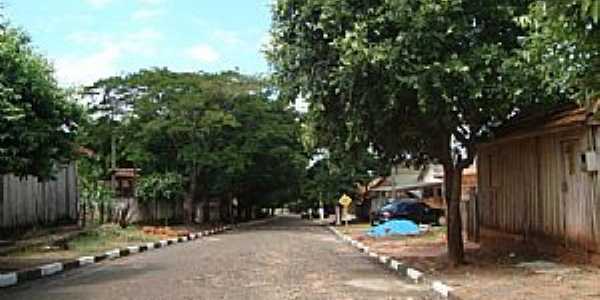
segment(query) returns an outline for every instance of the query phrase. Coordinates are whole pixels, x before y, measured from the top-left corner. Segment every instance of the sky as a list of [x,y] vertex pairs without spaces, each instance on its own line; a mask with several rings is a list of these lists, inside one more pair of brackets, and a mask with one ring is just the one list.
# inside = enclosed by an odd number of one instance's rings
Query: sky
[[201,71],[214,72],[237,69],[246,74],[268,73],[268,65],[261,51],[268,42],[270,22],[270,0],[0,0],[4,4],[6,16],[14,26],[21,27],[31,35],[34,47],[54,64],[58,81],[63,86],[88,85],[98,79],[153,67],[167,67],[174,71]]

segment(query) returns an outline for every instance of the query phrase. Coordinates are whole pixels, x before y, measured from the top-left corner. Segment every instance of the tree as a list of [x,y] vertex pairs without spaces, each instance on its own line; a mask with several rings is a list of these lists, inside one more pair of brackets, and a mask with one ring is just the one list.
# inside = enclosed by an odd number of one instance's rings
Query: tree
[[274,208],[297,199],[299,195],[302,176],[308,162],[308,158],[303,149],[300,136],[300,125],[299,116],[283,102],[271,99],[267,96],[248,95],[236,101],[232,111],[241,126],[231,132],[231,147],[228,153],[238,158],[231,161],[239,161],[237,172],[230,178],[234,185],[235,195],[240,199],[242,204],[250,208],[254,206]]
[[[154,201],[155,207],[158,207],[158,202],[166,202],[175,203],[183,198],[184,191],[183,190],[183,184],[181,175],[174,173],[155,173],[144,176],[140,179],[136,188],[136,198],[140,200],[142,203],[152,201]],[[165,225],[168,225],[168,216],[165,221]],[[157,218],[158,216],[158,211],[154,211]]]
[[[232,72],[225,72],[217,74],[201,73],[178,73],[163,69],[152,69],[99,81],[91,89],[109,90],[111,97],[121,100],[112,103],[123,103],[125,115],[114,119],[111,127],[116,128],[119,163],[129,163],[142,170],[143,174],[164,174],[170,172],[182,175],[187,192],[184,203],[185,221],[192,222],[194,203],[203,203],[206,212],[209,199],[219,198],[230,208],[233,198],[237,198],[242,205],[248,208],[255,206],[270,206],[293,196],[306,162],[299,139],[299,124],[296,120],[296,115],[284,104],[270,96],[270,90],[260,79]],[[107,141],[106,136],[111,132],[100,118],[96,120],[93,131],[105,136],[89,142]],[[103,155],[109,155],[106,147]]]
[[78,106],[68,100],[68,94],[63,90],[59,88],[55,80],[52,66],[41,56],[35,53],[30,43],[29,37],[23,32],[3,23],[0,27],[0,174],[13,173],[19,176],[33,175],[45,179],[52,177],[58,165],[66,163],[73,157],[74,149],[74,139],[77,133],[77,125],[81,112]]
[[534,1],[528,14],[519,18],[520,24],[530,32],[525,41],[525,48],[522,53],[531,71],[540,74],[546,87],[551,90],[562,90],[577,101],[587,99],[596,100],[600,93],[600,44],[600,0],[556,0],[552,1]]
[[339,196],[345,193],[356,197],[357,186],[366,186],[376,176],[383,176],[389,171],[388,162],[384,158],[379,156],[370,149],[368,144],[356,142],[351,144],[343,142],[350,137],[349,132],[344,128],[334,131],[325,130],[320,127],[323,122],[319,119],[324,117],[313,111],[306,114],[303,119],[303,143],[306,150],[317,162],[307,171],[304,188],[304,197],[315,203],[326,199],[326,204],[336,204]]
[[514,20],[528,12],[528,1],[443,1],[427,0],[389,1],[279,0],[274,7],[272,32],[273,44],[268,56],[275,70],[275,76],[283,96],[289,99],[304,97],[311,103],[311,109],[318,113],[321,132],[329,132],[339,137],[331,140],[342,149],[352,149],[354,145],[368,145],[380,156],[391,161],[410,160],[419,163],[434,161],[444,165],[446,198],[448,205],[448,255],[453,265],[462,264],[464,257],[460,210],[462,171],[472,163],[476,154],[476,145],[490,137],[491,129],[503,123],[518,111],[528,109],[533,105],[555,101],[559,98],[539,97],[536,89],[528,89],[526,85],[537,86],[539,82],[531,73],[521,74],[515,52],[521,48],[520,40],[526,33]]

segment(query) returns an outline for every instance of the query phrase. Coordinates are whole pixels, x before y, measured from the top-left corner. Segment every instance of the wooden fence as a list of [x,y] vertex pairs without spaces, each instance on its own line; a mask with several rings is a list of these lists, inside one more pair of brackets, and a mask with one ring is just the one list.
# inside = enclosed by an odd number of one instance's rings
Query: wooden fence
[[517,139],[491,145],[480,149],[478,162],[480,187],[479,194],[479,219],[482,227],[510,234],[521,235],[527,239],[544,238],[571,248],[581,248],[596,252],[600,251],[600,198],[597,191],[600,187],[600,178],[596,172],[583,171],[581,155],[592,149],[589,136],[594,137],[600,142],[600,131],[596,132],[576,128],[529,138]]
[[61,223],[72,223],[76,222],[78,214],[78,206],[79,202],[77,190],[77,176],[75,164],[74,163],[62,169],[56,176],[57,179],[45,182],[41,182],[35,177],[31,177],[21,178],[10,175],[0,176],[0,231],[9,230],[24,227],[43,225],[51,225]]

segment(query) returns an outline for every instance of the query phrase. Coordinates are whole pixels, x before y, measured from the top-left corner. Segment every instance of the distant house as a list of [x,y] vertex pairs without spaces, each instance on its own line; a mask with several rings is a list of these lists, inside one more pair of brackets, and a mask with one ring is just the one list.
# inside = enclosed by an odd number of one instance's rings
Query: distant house
[[422,169],[418,170],[410,168],[395,167],[392,170],[391,176],[387,177],[380,185],[371,189],[371,193],[375,194],[376,199],[398,198],[407,197],[417,197],[435,203],[439,206],[443,205],[442,189],[443,183],[443,171],[438,167],[434,165],[429,165]]
[[444,203],[442,193],[443,177],[435,165],[431,165],[419,170],[397,166],[392,168],[391,176],[385,177],[379,177],[370,182],[366,187],[359,186],[358,191],[362,196],[360,200],[353,202],[354,211],[358,218],[363,219],[368,219],[371,212],[375,211],[385,205],[390,198],[394,198],[417,197],[430,204],[437,207],[443,206]]
[[546,250],[552,245],[583,250],[584,253],[600,252],[600,177],[598,173],[600,161],[600,122],[596,111],[577,106],[566,106],[547,113],[520,117],[500,130],[492,142],[480,145],[478,149],[478,197],[477,206],[479,227],[482,238],[508,238],[513,240],[524,241],[531,245],[543,245]]

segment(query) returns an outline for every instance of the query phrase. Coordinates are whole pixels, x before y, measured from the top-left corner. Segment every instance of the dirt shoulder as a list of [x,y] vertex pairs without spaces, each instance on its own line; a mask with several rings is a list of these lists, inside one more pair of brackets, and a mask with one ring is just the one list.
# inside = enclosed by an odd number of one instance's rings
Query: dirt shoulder
[[466,257],[467,264],[457,268],[450,268],[447,258],[445,227],[434,227],[429,231],[420,236],[404,237],[397,236],[374,239],[365,234],[371,227],[367,224],[349,225],[348,233],[378,253],[395,258],[426,273],[431,277],[443,281],[454,288],[458,296],[465,299],[600,299],[600,269],[592,266],[572,263],[553,257],[541,256],[536,254],[495,249],[482,248],[477,244],[465,241]]

